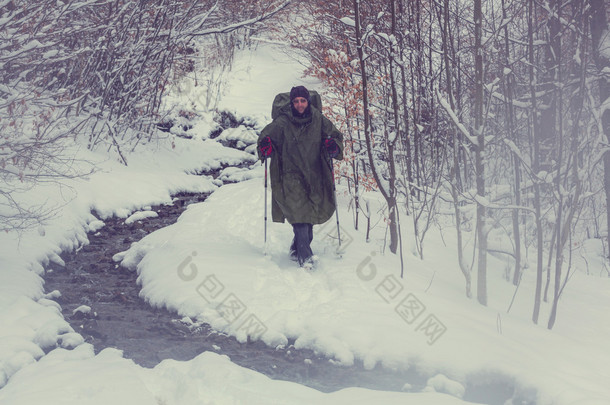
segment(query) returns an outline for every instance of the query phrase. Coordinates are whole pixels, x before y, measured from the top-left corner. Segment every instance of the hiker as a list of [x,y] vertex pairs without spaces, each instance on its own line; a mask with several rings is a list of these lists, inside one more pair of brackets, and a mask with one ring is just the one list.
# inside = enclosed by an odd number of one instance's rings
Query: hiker
[[262,130],[258,140],[258,150],[261,160],[271,157],[270,170],[272,197],[272,218],[274,222],[282,222],[286,220],[293,226],[294,236],[289,252],[291,259],[297,261],[301,267],[313,265],[314,258],[310,245],[313,239],[313,225],[325,223],[333,214],[335,209],[333,184],[332,159],[343,159],[343,137],[331,121],[322,114],[320,96],[314,91],[310,92],[303,86],[296,86],[291,89],[290,93],[282,93],[275,97],[272,114],[273,121]]

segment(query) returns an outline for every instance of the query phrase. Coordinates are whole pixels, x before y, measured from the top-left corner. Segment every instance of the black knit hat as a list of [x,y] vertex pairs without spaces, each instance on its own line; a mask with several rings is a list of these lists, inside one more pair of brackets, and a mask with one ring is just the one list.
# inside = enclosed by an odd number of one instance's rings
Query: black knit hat
[[303,86],[301,85],[302,86],[298,86],[292,87],[292,88],[290,92],[290,99],[291,101],[298,97],[302,97],[306,99],[309,104],[310,100],[310,94],[308,90]]

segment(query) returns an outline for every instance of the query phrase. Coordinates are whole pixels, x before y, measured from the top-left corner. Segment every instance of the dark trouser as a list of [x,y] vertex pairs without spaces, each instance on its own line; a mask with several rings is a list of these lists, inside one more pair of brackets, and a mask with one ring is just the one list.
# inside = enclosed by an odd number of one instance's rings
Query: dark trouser
[[294,252],[296,253],[296,257],[300,265],[306,262],[313,254],[310,245],[313,239],[313,225],[309,223],[296,223],[292,224],[294,233],[294,238],[292,244],[290,248],[291,253]]

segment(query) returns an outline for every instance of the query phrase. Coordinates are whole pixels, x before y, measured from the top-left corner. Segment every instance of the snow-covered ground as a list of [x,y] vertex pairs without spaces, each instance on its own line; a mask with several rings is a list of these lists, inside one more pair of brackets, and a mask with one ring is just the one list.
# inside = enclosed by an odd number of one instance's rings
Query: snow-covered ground
[[[403,215],[405,278],[400,278],[400,258],[382,252],[385,227],[377,225],[368,244],[363,230],[354,230],[343,185],[338,190],[343,242],[341,258],[336,255],[335,220],[315,228],[313,248],[320,258],[318,267],[310,273],[295,267],[286,254],[292,236],[289,224],[268,224],[268,245],[263,244],[263,215],[264,207],[263,168],[247,153],[222,147],[218,142],[204,139],[212,124],[201,122],[197,140],[175,139],[174,147],[163,143],[131,155],[127,168],[87,151],[76,152],[81,159],[94,162],[101,168],[86,179],[67,181],[62,185],[40,186],[22,198],[63,205],[48,226],[20,236],[0,234],[0,404],[199,404],[372,404],[461,404],[465,386],[498,382],[515,387],[516,397],[544,404],[610,404],[610,349],[610,279],[600,277],[602,263],[593,240],[581,249],[590,266],[588,275],[580,261],[560,303],[558,322],[551,332],[544,327],[550,308],[544,303],[540,326],[531,324],[534,273],[527,270],[510,312],[506,313],[515,288],[503,278],[506,263],[490,257],[488,308],[465,297],[463,279],[457,264],[454,236],[448,226],[442,234],[430,230],[423,261],[412,255],[410,219]],[[41,275],[46,261],[62,262],[57,254],[87,242],[86,231],[98,229],[110,215],[145,221],[151,205],[171,202],[171,194],[181,191],[215,191],[205,202],[191,205],[175,224],[150,234],[114,259],[138,272],[144,298],[154,306],[165,306],[196,322],[204,322],[241,340],[260,339],[270,346],[284,345],[293,338],[297,347],[313,349],[346,366],[361,360],[365,367],[411,368],[430,379],[422,393],[394,393],[352,388],[327,394],[293,383],[273,380],[234,364],[227,357],[207,352],[188,362],[165,360],[153,369],[141,368],[109,348],[97,354],[63,319],[51,293],[45,296]],[[301,82],[314,87],[316,82],[300,79],[301,66],[264,43],[255,53],[240,53],[220,105],[240,116],[249,116],[260,123],[268,121],[272,96]],[[244,181],[219,187],[219,181],[190,174],[245,160],[253,162],[248,168],[227,170],[218,178]],[[197,87],[186,85],[172,102],[184,97],[197,104]],[[370,193],[367,197],[373,207],[381,205],[381,197]],[[244,126],[236,131],[252,136]]]

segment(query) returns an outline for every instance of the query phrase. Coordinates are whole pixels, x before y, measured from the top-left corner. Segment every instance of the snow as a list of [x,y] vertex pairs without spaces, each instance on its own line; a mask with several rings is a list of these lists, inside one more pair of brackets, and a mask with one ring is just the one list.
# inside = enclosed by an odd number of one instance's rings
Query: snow
[[[205,404],[342,404],[399,403],[403,404],[440,405],[449,405],[465,403],[448,395],[426,393],[406,395],[401,393],[392,393],[353,388],[326,394],[290,382],[274,381],[258,373],[233,365],[227,357],[209,352],[203,353],[191,361],[185,362],[166,360],[152,369],[139,367],[129,360],[122,358],[120,350],[106,349],[94,356],[91,345],[84,344],[73,350],[56,349],[37,363],[15,376],[9,385],[0,392],[0,403],[17,403],[25,405],[44,403],[70,405],[93,404],[106,405],[112,403],[186,405]],[[75,375],[74,370],[79,370],[81,374]]]
[[352,18],[348,17],[344,17],[340,19],[341,22],[350,27],[355,27],[355,22]]
[[256,142],[258,138],[258,134],[254,130],[250,129],[245,130],[240,127],[225,130],[217,139],[219,141],[236,141],[236,146],[241,149],[246,146]]
[[465,390],[464,386],[457,382],[453,381],[449,379],[445,376],[441,374],[437,374],[437,375],[429,379],[425,388],[424,391],[430,392],[442,392],[447,393],[459,398],[463,397]]
[[460,131],[472,144],[476,146],[478,145],[478,141],[476,137],[470,134],[468,130],[460,120],[452,109],[449,102],[443,98],[438,90],[436,90],[436,95],[438,100],[441,105],[445,110],[453,122]]
[[73,314],[81,313],[83,314],[87,314],[91,312],[91,307],[90,307],[86,305],[81,305],[73,310]]
[[51,261],[62,264],[59,254],[62,250],[72,250],[87,243],[86,231],[100,228],[102,222],[90,213],[93,209],[101,219],[114,215],[126,218],[135,210],[153,204],[171,203],[171,195],[180,191],[211,192],[217,188],[210,178],[188,175],[196,170],[219,168],[226,164],[233,164],[253,158],[249,154],[225,147],[213,141],[195,143],[177,138],[173,148],[169,145],[151,148],[131,157],[128,168],[87,151],[79,150],[82,161],[96,162],[100,169],[86,178],[68,180],[59,187],[55,184],[43,184],[19,196],[35,204],[41,201],[51,202],[59,208],[56,217],[46,225],[43,232],[35,231],[20,236],[4,233],[0,235],[0,337],[0,373],[5,381],[24,365],[40,358],[43,354],[42,349],[52,348],[61,339],[66,342],[74,331],[62,317],[58,308],[45,304],[42,275],[44,266]]
[[[564,383],[566,392],[577,393],[581,383],[597,385],[600,397],[609,393],[603,387],[605,377],[591,375],[585,370],[604,369],[609,356],[572,343],[581,334],[563,323],[565,335],[530,326],[529,319],[498,312],[508,301],[490,309],[475,305],[459,294],[459,288],[446,286],[439,278],[460,284],[454,256],[446,253],[423,264],[412,257],[407,257],[408,281],[397,278],[398,258],[380,255],[374,246],[364,242],[364,232],[347,231],[353,239],[342,259],[334,259],[332,242],[323,234],[333,227],[333,219],[325,226],[315,228],[313,250],[320,253],[320,263],[314,272],[305,272],[292,265],[286,254],[291,236],[290,227],[274,224],[268,230],[268,255],[263,257],[263,189],[259,178],[222,187],[204,202],[190,206],[177,223],[145,237],[127,252],[123,263],[138,272],[144,298],[154,306],[162,306],[175,310],[181,315],[210,323],[214,328],[235,336],[238,340],[259,339],[272,346],[285,345],[289,339],[295,339],[295,347],[311,349],[331,357],[341,364],[349,366],[358,358],[370,369],[379,364],[392,368],[415,367],[423,372],[445,374],[430,380],[428,385],[436,391],[462,395],[467,376],[485,370],[499,374],[523,387],[531,386],[552,394],[554,385],[566,378],[566,370],[574,371]],[[594,296],[602,300],[604,310],[610,309],[602,288]],[[429,292],[425,291],[432,277],[431,268],[439,272]],[[507,286],[496,286],[508,295]],[[562,314],[566,313],[568,304],[562,304]],[[500,334],[497,325],[499,317],[502,325]],[[592,318],[578,327],[581,331]],[[340,217],[348,218],[347,212],[341,212]],[[253,214],[258,206],[261,214]]]
[[302,84],[308,88],[318,89],[319,82],[316,78],[303,77],[303,68],[299,63],[298,55],[288,56],[281,46],[261,44],[254,53],[244,52],[235,56],[236,64],[232,70],[232,74],[225,93],[219,102],[219,108],[230,111],[239,116],[247,116],[264,123],[271,122],[271,105],[276,94],[290,91],[291,87]]
[[[58,206],[57,214],[42,231],[0,235],[0,404],[196,404],[203,403],[226,404],[464,404],[466,386],[495,382],[515,386],[516,397],[542,404],[607,404],[610,400],[610,351],[606,350],[610,334],[610,279],[604,278],[600,247],[590,240],[581,247],[588,267],[575,257],[573,265],[577,270],[565,289],[554,330],[530,323],[535,273],[527,269],[510,312],[506,310],[516,289],[503,279],[505,261],[489,257],[489,307],[484,307],[466,297],[455,251],[455,236],[449,228],[441,235],[431,230],[426,243],[426,261],[406,254],[405,279],[400,279],[400,259],[383,251],[385,229],[381,224],[373,229],[370,243],[365,240],[365,230],[353,230],[344,184],[338,186],[339,213],[344,241],[342,258],[335,255],[335,221],[314,228],[313,248],[320,259],[316,270],[307,272],[294,266],[286,254],[292,235],[289,224],[268,223],[267,255],[263,255],[264,170],[252,154],[228,148],[206,137],[212,123],[203,120],[192,139],[175,138],[144,147],[128,157],[128,168],[84,149],[73,150],[82,160],[95,163],[99,170],[84,178],[65,180],[63,184],[42,184],[18,197],[33,203],[48,201]],[[171,203],[172,195],[181,191],[213,193],[205,202],[190,205],[175,224],[151,233],[114,259],[137,273],[142,295],[152,306],[164,306],[191,320],[208,322],[215,328],[242,341],[258,339],[275,348],[294,340],[295,347],[312,349],[347,367],[359,361],[367,368],[410,369],[427,378],[424,392],[385,392],[354,387],[327,394],[295,383],[272,380],[257,372],[237,366],[226,356],[206,351],[190,361],[165,360],[150,370],[125,359],[119,349],[106,349],[98,353],[63,319],[59,306],[52,299],[61,295],[56,291],[45,294],[42,273],[50,260],[61,264],[60,253],[87,244],[87,232],[96,232],[111,215],[138,222],[153,214],[149,206]],[[315,88],[316,81],[300,79],[301,67],[270,44],[260,44],[256,52],[239,54],[220,106],[262,124],[269,121],[272,96],[299,83]],[[252,130],[242,126],[222,138],[236,140],[253,138]],[[224,168],[217,179],[193,174],[246,162],[245,168]],[[383,199],[373,192],[366,196],[374,213]],[[413,235],[408,221],[404,221],[402,235]],[[550,304],[543,303],[541,319],[548,315]],[[405,252],[410,252],[414,241],[406,240]]]
[[158,217],[158,214],[155,212],[150,210],[146,210],[144,211],[140,211],[136,212],[131,215],[125,220],[125,224],[132,224],[132,223],[140,221],[147,218],[151,218]]
[[98,220],[93,220],[88,224],[88,228],[89,232],[95,232],[104,227],[105,225],[106,224],[102,221]]

